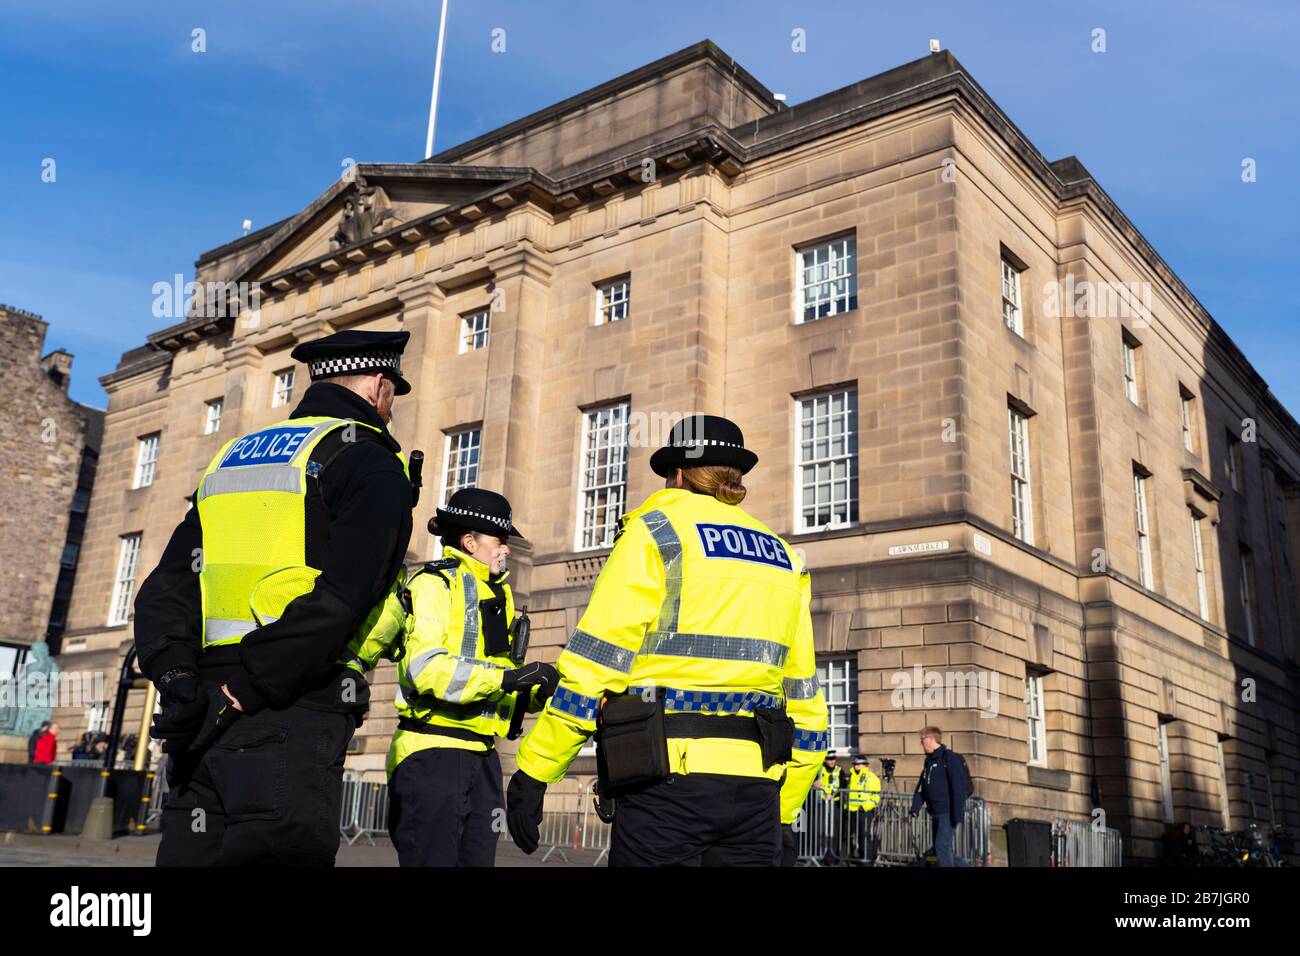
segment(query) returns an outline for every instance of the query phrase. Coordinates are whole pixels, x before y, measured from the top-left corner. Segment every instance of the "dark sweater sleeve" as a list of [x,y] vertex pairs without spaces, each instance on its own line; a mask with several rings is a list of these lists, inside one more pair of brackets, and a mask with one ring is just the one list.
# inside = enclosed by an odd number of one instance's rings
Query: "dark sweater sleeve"
[[290,603],[281,618],[251,632],[239,643],[241,666],[226,682],[246,713],[270,704],[284,706],[325,679],[365,616],[385,595],[396,567],[408,546],[411,527],[411,487],[396,457],[377,443],[359,442],[338,456],[322,474],[322,491],[330,517],[329,535],[322,555],[321,572],[312,591]]
[[197,668],[201,645],[201,607],[197,555],[201,554],[202,536],[197,510],[192,504],[180,525],[176,527],[157,566],[141,585],[134,604],[134,638],[141,672],[154,681],[169,670],[182,666]]

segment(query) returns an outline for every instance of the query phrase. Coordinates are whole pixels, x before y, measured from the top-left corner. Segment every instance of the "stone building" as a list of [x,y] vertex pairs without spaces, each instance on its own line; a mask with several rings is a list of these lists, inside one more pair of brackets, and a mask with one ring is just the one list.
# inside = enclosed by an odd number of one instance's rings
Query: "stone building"
[[[0,680],[13,675],[22,665],[31,644],[46,640],[56,652],[78,562],[80,535],[88,506],[104,412],[73,401],[68,394],[73,356],[62,348],[44,354],[47,321],[32,313],[0,303],[0,481]],[[5,745],[0,761],[12,749]],[[25,761],[25,745],[17,751]]]
[[[415,164],[360,164],[293,217],[203,254],[197,261],[198,305],[107,374],[109,421],[62,666],[111,666],[130,639],[130,594],[161,552],[207,462],[225,440],[283,417],[307,383],[288,355],[294,344],[341,328],[408,329],[412,394],[397,404],[395,435],[429,454],[428,483],[410,553],[432,554],[423,519],[448,491],[471,482],[507,493],[530,543],[516,552],[513,580],[532,616],[538,656],[553,660],[575,624],[613,536],[613,519],[659,486],[647,464],[671,417],[701,409],[737,419],[760,457],[745,506],[804,550],[813,573],[815,630],[838,751],[896,758],[903,788],[922,764],[916,731],[934,721],[967,758],[994,818],[1107,815],[1135,861],[1154,858],[1167,822],[1298,824],[1296,552],[1300,533],[1300,429],[1236,346],[1075,157],[1048,161],[946,51],[788,108],[713,43],[702,42]],[[392,669],[383,669],[351,765],[380,768],[391,730]]]

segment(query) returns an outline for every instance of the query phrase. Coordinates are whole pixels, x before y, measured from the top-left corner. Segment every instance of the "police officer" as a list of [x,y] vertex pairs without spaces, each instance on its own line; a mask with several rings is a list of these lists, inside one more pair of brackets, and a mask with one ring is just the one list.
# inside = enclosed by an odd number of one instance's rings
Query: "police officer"
[[880,799],[881,783],[878,777],[871,771],[867,756],[859,754],[854,759],[848,782],[848,808],[850,819],[851,855],[857,862],[867,865],[874,863],[874,842],[872,838],[872,825]]
[[651,466],[667,485],[621,519],[619,534],[594,587],[590,603],[558,660],[561,682],[520,747],[507,794],[507,823],[513,839],[526,853],[536,849],[545,787],[563,777],[573,758],[597,729],[602,797],[615,796],[610,865],[776,865],[782,856],[782,823],[791,824],[809,788],[827,741],[827,708],[815,676],[809,577],[791,546],[738,506],[746,493],[741,477],[758,461],[735,424],[723,418],[696,415],[675,424],[667,445],[652,456]]
[[818,798],[814,812],[816,824],[820,827],[822,844],[824,848],[823,862],[831,866],[840,850],[839,844],[842,831],[841,792],[845,784],[845,776],[837,761],[836,750],[828,750],[821,765],[818,769],[813,786]]
[[289,418],[227,442],[207,466],[186,516],[174,532],[158,565],[142,585],[135,606],[135,638],[141,669],[158,687],[162,709],[152,728],[171,758],[169,798],[163,813],[158,865],[332,864],[338,847],[342,765],[347,744],[364,716],[369,691],[364,679],[339,663],[348,641],[397,576],[411,533],[412,489],[399,446],[387,430],[395,397],[411,391],[399,364],[409,333],[345,331],[295,347],[291,357],[307,364],[312,383]]
[[496,738],[522,723],[523,712],[536,712],[556,688],[558,674],[552,665],[536,662],[525,664],[527,617],[517,618],[506,565],[510,552],[507,538],[522,537],[513,524],[510,503],[503,495],[473,487],[455,492],[429,523],[430,530],[441,537],[444,559],[417,567],[377,610],[350,648],[361,668],[373,667],[380,655],[398,659],[398,728],[392,740],[387,765],[390,783],[388,828],[402,866],[493,866],[498,838],[492,818],[503,805],[501,765],[495,748]]

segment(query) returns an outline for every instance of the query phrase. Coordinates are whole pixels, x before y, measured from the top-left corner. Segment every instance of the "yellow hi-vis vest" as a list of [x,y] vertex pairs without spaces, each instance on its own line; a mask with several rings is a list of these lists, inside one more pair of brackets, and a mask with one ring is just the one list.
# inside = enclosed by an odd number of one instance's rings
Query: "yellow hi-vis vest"
[[841,780],[841,773],[837,764],[828,768],[824,763],[818,769],[816,778],[819,788],[820,795],[823,800],[831,802],[838,802],[838,792]]
[[367,423],[326,417],[303,417],[283,421],[227,442],[209,464],[199,484],[196,500],[202,532],[203,553],[200,574],[203,647],[238,644],[247,633],[278,618],[291,601],[311,591],[320,569],[307,566],[307,492],[321,471],[309,459],[314,448],[332,431],[351,426],[380,431]]
[[880,800],[881,784],[879,778],[866,766],[853,768],[849,776],[848,793],[848,808],[850,812],[875,809]]
[[[419,724],[424,731],[398,728],[391,742],[387,764],[389,775],[412,753],[432,748],[453,748],[484,752],[509,729],[519,695],[500,691],[503,672],[517,666],[505,652],[488,656],[480,619],[480,603],[495,597],[487,584],[491,570],[480,561],[450,546],[444,555],[459,562],[455,569],[412,569],[371,614],[347,649],[357,664],[369,670],[396,638],[403,641],[403,651],[397,664],[398,684],[395,701],[399,718]],[[514,624],[513,594],[504,573],[492,579],[505,599],[505,622]],[[459,736],[437,734],[439,727]]]
[[782,779],[782,822],[791,822],[807,794],[828,744],[826,703],[816,678],[810,607],[810,580],[793,548],[741,508],[682,488],[658,491],[621,520],[621,532],[596,581],[589,604],[557,662],[562,680],[518,750],[518,765],[526,774],[545,783],[559,780],[592,733],[603,696],[658,688],[667,712],[751,716],[756,708],[784,705],[796,728],[792,762],[763,769],[759,745],[751,740],[673,737],[669,727],[670,773],[704,773]]

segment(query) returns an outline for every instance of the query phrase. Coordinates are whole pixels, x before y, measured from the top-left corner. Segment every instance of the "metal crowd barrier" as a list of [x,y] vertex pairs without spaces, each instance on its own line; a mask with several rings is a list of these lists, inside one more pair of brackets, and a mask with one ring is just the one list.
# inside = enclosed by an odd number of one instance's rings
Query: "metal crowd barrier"
[[341,836],[349,846],[364,838],[373,847],[375,834],[387,835],[388,802],[388,785],[384,771],[353,771],[345,770],[343,778],[343,792],[339,826]]
[[[831,796],[815,789],[809,793],[796,827],[799,861],[805,865],[824,866],[845,865],[876,866],[924,865],[932,844],[930,816],[923,811],[915,818],[910,817],[911,793],[884,791],[874,811],[849,811],[848,789],[835,790]],[[971,867],[988,866],[990,852],[988,807],[980,796],[967,799],[964,818],[955,835],[955,853]]]
[[1052,865],[1058,867],[1122,867],[1122,841],[1120,832],[1112,828],[1095,830],[1090,823],[1057,817],[1052,823]]

